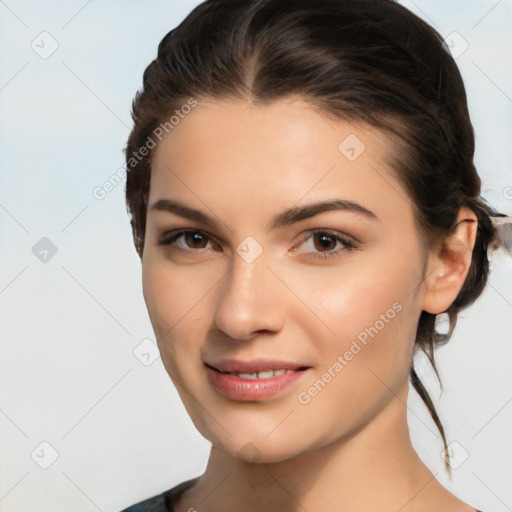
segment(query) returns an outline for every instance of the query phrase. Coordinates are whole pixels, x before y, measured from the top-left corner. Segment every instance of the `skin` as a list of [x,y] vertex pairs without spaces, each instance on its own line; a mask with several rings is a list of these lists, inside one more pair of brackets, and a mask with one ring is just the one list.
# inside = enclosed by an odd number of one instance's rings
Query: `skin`
[[[203,101],[160,142],[154,153],[142,269],[144,296],[164,364],[198,430],[213,446],[206,471],[197,484],[184,494],[174,510],[223,511],[344,511],[459,512],[475,511],[443,488],[418,457],[411,444],[406,420],[409,370],[420,311],[443,312],[455,299],[469,269],[476,228],[475,214],[465,208],[460,209],[456,231],[425,254],[413,217],[411,201],[388,167],[390,144],[382,132],[353,123],[329,119],[298,98],[292,98],[257,107],[246,100]],[[258,401],[230,400],[216,391],[207,380],[204,362],[228,357],[245,360],[265,358],[289,361],[310,367],[297,382],[275,397]],[[367,343],[306,405],[298,400],[349,348],[356,337],[393,307],[401,309]],[[268,229],[273,218],[284,210],[328,199],[343,199],[357,203],[375,214],[375,220],[352,211],[332,210],[274,229]],[[209,216],[209,224],[151,207],[161,199],[174,199]],[[367,148],[352,162],[337,147],[349,134],[355,134]],[[252,263],[240,256],[236,248],[250,235],[263,251]],[[171,245],[159,244],[171,231],[183,229],[196,230],[206,238],[182,236]],[[327,259],[321,253],[326,250],[312,230],[327,230]],[[353,249],[332,237],[333,233],[351,240]]]

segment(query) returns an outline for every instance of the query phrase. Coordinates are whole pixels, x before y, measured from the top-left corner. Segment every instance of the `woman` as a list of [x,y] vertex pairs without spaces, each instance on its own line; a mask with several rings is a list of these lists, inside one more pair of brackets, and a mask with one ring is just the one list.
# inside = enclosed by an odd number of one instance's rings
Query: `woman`
[[[416,454],[409,439],[406,414],[409,377],[427,406],[446,446],[443,426],[411,360],[416,350],[424,350],[434,364],[433,347],[451,336],[459,311],[477,299],[486,282],[488,271],[487,249],[496,242],[491,210],[480,197],[480,180],[473,164],[474,140],[461,75],[438,34],[410,11],[389,0],[207,0],[161,41],[157,58],[146,68],[143,87],[133,104],[134,127],[126,149],[128,171],[126,194],[136,248],[142,262],[144,296],[164,364],[199,432],[213,444],[205,474],[125,511],[335,511],[472,512],[476,510],[443,488]],[[444,336],[436,332],[436,315],[447,312],[451,331]]]

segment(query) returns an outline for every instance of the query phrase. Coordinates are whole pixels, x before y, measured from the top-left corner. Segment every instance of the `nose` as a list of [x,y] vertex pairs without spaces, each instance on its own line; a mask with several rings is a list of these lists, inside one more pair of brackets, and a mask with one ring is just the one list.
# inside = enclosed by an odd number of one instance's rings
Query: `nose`
[[279,297],[279,283],[274,275],[267,267],[262,256],[252,263],[248,263],[235,254],[231,272],[222,282],[214,318],[215,326],[231,338],[237,340],[248,340],[258,333],[276,333],[283,328],[286,317],[284,303]]

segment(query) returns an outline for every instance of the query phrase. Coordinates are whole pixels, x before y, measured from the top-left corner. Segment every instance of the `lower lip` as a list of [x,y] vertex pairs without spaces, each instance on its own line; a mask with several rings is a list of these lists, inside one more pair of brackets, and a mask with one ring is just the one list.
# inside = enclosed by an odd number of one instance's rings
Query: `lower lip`
[[210,368],[206,367],[208,379],[211,385],[220,393],[226,397],[233,400],[248,401],[256,401],[268,399],[277,395],[289,387],[296,381],[301,378],[307,371],[294,371],[266,379],[246,379],[231,375],[218,372]]

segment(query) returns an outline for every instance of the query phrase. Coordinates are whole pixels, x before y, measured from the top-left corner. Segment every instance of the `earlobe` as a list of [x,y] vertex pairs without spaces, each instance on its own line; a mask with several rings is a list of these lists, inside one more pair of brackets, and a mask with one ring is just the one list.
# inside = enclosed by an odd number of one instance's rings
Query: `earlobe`
[[429,255],[425,280],[426,290],[423,299],[423,310],[429,313],[438,314],[446,311],[456,298],[463,285],[471,265],[472,253],[476,238],[478,224],[478,220],[474,212],[466,207],[461,207],[458,214],[456,225],[453,231],[443,239]]

